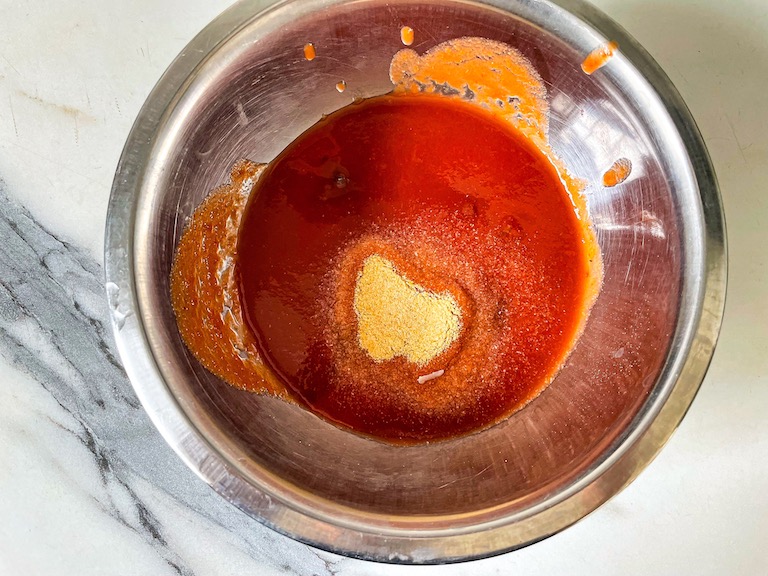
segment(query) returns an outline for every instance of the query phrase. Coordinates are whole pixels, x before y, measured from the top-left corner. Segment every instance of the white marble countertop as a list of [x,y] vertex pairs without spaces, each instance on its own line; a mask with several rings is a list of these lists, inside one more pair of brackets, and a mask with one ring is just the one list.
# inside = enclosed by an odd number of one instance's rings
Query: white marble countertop
[[725,322],[711,369],[686,419],[663,452],[630,487],[577,525],[541,543],[497,558],[447,567],[397,567],[346,559],[312,549],[270,531],[225,503],[181,464],[148,421],[113,355],[101,280],[103,228],[112,176],[128,130],[143,100],[166,66],[198,30],[228,5],[228,0],[129,0],[62,2],[7,0],[0,16],[0,245],[0,575],[158,575],[299,574],[303,575],[490,574],[756,575],[768,573],[768,321],[768,105],[768,4],[763,0],[600,0],[595,3],[630,31],[656,57],[687,101],[707,142],[722,186],[730,243],[729,288]]

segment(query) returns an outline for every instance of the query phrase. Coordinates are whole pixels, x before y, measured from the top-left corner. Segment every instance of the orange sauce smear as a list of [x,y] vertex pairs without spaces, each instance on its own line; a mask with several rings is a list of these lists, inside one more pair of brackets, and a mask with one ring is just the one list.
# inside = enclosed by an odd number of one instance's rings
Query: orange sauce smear
[[582,70],[587,74],[590,75],[607,64],[610,59],[614,56],[619,47],[617,42],[611,41],[595,48],[592,52],[590,52],[584,60],[581,65]]
[[265,366],[255,345],[254,338],[244,323],[235,274],[238,235],[241,219],[251,190],[266,166],[242,160],[233,167],[230,183],[212,192],[196,210],[180,239],[171,273],[171,300],[182,339],[197,358],[208,370],[234,386],[252,392],[269,393],[287,400],[292,396]]
[[614,162],[610,168],[603,174],[603,185],[606,187],[613,187],[625,181],[630,176],[632,169],[632,164],[630,160],[626,158],[620,158]]
[[409,46],[413,44],[415,38],[415,34],[414,29],[408,26],[403,26],[400,31],[400,36],[402,44]]
[[[547,144],[548,108],[544,84],[524,56],[505,44],[477,38],[462,38],[443,43],[421,56],[406,48],[394,56],[390,70],[394,94],[356,103],[328,116],[297,139],[267,169],[247,162],[234,167],[231,184],[214,192],[199,208],[180,241],[172,274],[172,300],[183,339],[205,367],[237,387],[294,400],[342,426],[377,439],[403,444],[452,437],[491,425],[527,404],[552,381],[581,333],[602,281],[602,260],[581,193],[584,183],[570,176]],[[433,294],[450,295],[461,311],[461,336],[426,363],[416,364],[400,356],[374,361],[361,346],[354,301],[363,263],[373,255],[386,258],[402,277]],[[245,208],[249,179],[258,189]]]
[[307,61],[311,61],[315,59],[316,55],[316,49],[312,43],[307,43],[303,48],[304,57]]
[[505,44],[480,38],[458,38],[439,45],[420,56],[415,51],[408,49],[401,50],[393,57],[390,67],[390,77],[395,86],[395,93],[428,93],[463,99],[492,110],[494,114],[512,125],[539,144],[544,145],[547,133],[549,108],[543,83],[529,62],[516,50]]
[[343,93],[346,89],[347,83],[346,85],[346,81],[342,80],[335,85],[336,89],[339,93]]

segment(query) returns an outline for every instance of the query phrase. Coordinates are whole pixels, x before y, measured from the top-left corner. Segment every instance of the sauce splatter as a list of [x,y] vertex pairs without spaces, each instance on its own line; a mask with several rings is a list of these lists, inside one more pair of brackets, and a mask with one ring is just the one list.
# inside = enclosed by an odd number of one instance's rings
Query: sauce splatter
[[587,56],[584,60],[581,65],[582,70],[587,74],[590,75],[607,64],[609,60],[613,57],[618,49],[618,43],[614,41],[610,41],[596,48],[591,52]]
[[412,27],[407,26],[403,26],[400,31],[400,36],[402,44],[406,46],[409,46],[413,44],[415,37],[415,33]]
[[336,89],[339,93],[343,93],[346,89],[347,83],[346,85],[346,81],[342,80],[335,85]]
[[311,61],[315,59],[316,55],[316,49],[312,43],[308,43],[304,45],[303,52],[304,56],[307,61]]
[[518,51],[503,43],[480,38],[458,38],[439,45],[421,55],[410,49],[404,49],[395,54],[390,64],[390,77],[395,86],[395,93],[428,93],[470,101],[474,104],[492,109],[497,115],[517,128],[527,136],[536,138],[537,143],[543,144],[547,137],[549,108],[543,82],[528,60]]
[[614,162],[610,168],[603,174],[603,185],[606,187],[613,187],[625,181],[631,173],[632,168],[632,164],[630,160],[626,158],[620,158]]

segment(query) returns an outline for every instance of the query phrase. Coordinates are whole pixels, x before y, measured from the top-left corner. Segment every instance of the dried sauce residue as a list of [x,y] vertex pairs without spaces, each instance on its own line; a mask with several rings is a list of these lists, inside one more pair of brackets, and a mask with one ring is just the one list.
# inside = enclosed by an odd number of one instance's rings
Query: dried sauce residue
[[607,64],[609,60],[613,57],[618,49],[618,43],[614,41],[610,41],[596,48],[591,52],[587,56],[584,60],[581,65],[582,70],[587,74],[590,75]]
[[603,174],[603,185],[606,187],[613,187],[625,181],[631,173],[632,169],[632,164],[630,160],[626,158],[620,158],[614,162],[610,168]]
[[503,43],[480,38],[459,38],[442,43],[420,56],[414,50],[404,49],[395,54],[390,64],[390,78],[395,86],[395,93],[430,93],[463,99],[489,109],[527,135],[541,141],[546,140],[549,107],[543,82],[528,60],[517,50]]
[[195,211],[178,244],[171,273],[171,300],[182,339],[200,362],[210,371],[234,386],[253,392],[269,393],[287,400],[292,396],[264,365],[256,347],[251,333],[245,325],[235,273],[237,239],[242,216],[252,188],[265,169],[265,165],[242,160],[234,166],[231,173],[231,182],[212,192]]

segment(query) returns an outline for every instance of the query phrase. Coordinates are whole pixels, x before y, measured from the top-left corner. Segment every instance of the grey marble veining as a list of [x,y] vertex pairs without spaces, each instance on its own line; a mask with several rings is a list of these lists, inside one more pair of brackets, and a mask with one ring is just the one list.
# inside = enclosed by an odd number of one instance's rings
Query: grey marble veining
[[222,526],[238,538],[238,546],[256,560],[287,574],[334,574],[335,558],[272,532],[225,502],[187,469],[160,437],[143,411],[118,360],[112,340],[100,266],[82,250],[60,240],[40,226],[22,206],[8,196],[4,183],[0,183],[0,354],[42,386],[68,415],[66,419],[47,416],[59,429],[61,435],[76,438],[92,457],[89,465],[97,467],[101,488],[90,495],[104,512],[143,538],[177,574],[192,575],[193,571],[166,540],[166,529],[149,501],[142,498],[136,484],[147,481],[201,517]]

